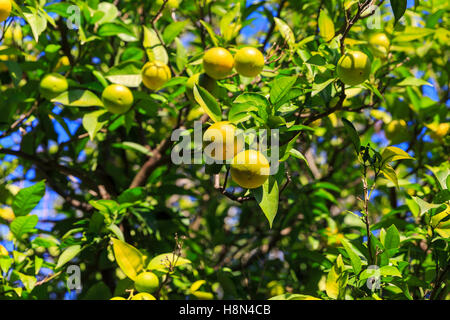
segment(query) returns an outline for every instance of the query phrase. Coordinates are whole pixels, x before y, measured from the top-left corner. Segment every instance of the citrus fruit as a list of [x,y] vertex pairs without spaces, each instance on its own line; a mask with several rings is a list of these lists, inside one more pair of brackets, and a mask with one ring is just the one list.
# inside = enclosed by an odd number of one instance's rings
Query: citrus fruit
[[114,297],[109,300],[127,300],[125,298],[121,297]]
[[239,133],[234,125],[228,121],[223,121],[212,124],[206,131],[203,136],[203,141],[205,148],[205,152],[207,156],[213,159],[221,161],[233,158],[244,146],[244,141],[243,136]]
[[[168,0],[166,4],[167,7],[171,9],[177,9],[179,6],[179,0]],[[157,0],[156,3],[158,7],[162,6],[164,2],[164,0]]]
[[186,92],[188,96],[189,99],[193,102],[195,102],[195,100],[193,92],[194,85],[198,85],[204,88],[205,89],[214,96],[218,95],[217,94],[217,86],[216,81],[204,73],[197,73],[189,77],[189,78],[186,83]]
[[102,100],[106,109],[110,112],[116,114],[122,114],[127,112],[131,107],[134,101],[132,92],[126,87],[122,85],[118,84],[112,84],[105,88],[102,94]]
[[261,152],[254,150],[246,150],[237,154],[233,159],[231,163],[231,176],[234,182],[243,188],[252,189],[260,187],[268,179],[270,172],[270,165],[267,159]]
[[234,57],[235,63],[234,65],[237,72],[241,75],[247,77],[254,77],[258,75],[263,69],[265,62],[263,54],[257,49],[252,47],[244,47],[237,52]]
[[55,70],[57,70],[63,67],[67,67],[70,66],[70,62],[68,57],[66,56],[62,56],[58,61],[55,67]]
[[9,254],[5,247],[1,245],[0,246],[0,256],[8,256]]
[[386,138],[390,140],[392,144],[397,144],[408,140],[409,138],[409,134],[407,130],[407,125],[406,121],[401,119],[402,120],[394,120],[388,123],[384,130]]
[[156,298],[152,295],[148,293],[139,293],[135,295],[130,299],[133,300],[156,300]]
[[[0,60],[5,61],[13,60],[14,57],[12,55],[2,54],[0,56]],[[2,62],[0,62],[0,71],[3,72],[8,71],[8,67]],[[8,49],[8,48],[9,47],[1,45],[3,46],[0,46],[0,51]]]
[[227,49],[219,47],[209,49],[204,55],[203,60],[203,66],[206,74],[212,78],[217,80],[222,79],[230,75],[233,68],[234,63],[234,59],[230,52]]
[[56,97],[60,94],[68,89],[68,84],[67,79],[63,76],[57,73],[51,73],[44,76],[40,83],[40,91],[42,96],[49,100],[50,100]]
[[371,68],[371,62],[367,55],[360,51],[352,51],[347,53],[340,58],[338,62],[337,69],[337,74],[342,82],[348,85],[356,85],[361,83],[368,79],[370,74]]
[[380,57],[386,57],[389,51],[390,43],[390,41],[385,33],[374,33],[369,36],[369,45],[372,52],[375,56]]
[[430,123],[432,124],[427,124],[426,126],[430,131],[429,133],[431,137],[432,138],[436,140],[440,140],[447,136],[450,132],[450,123],[439,123],[441,124],[435,123]]
[[6,20],[9,16],[11,12],[12,7],[11,0],[0,0],[0,22],[2,22]]
[[144,66],[142,70],[142,78],[144,85],[148,88],[152,90],[156,90],[162,87],[167,81],[171,79],[171,72],[168,66],[162,62],[156,60],[151,62],[147,62]]
[[23,36],[21,27],[19,24],[15,23],[8,28],[4,34],[4,44],[10,46],[14,44],[21,44],[22,42]]
[[136,289],[137,290],[142,293],[152,293],[156,291],[158,289],[159,285],[159,280],[157,276],[152,272],[142,272],[137,276],[134,284]]

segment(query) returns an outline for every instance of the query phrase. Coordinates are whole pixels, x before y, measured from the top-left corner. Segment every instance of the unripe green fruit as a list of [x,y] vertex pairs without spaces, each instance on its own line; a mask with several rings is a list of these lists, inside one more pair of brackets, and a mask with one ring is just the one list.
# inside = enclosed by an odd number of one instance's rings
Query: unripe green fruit
[[52,73],[44,76],[40,83],[40,92],[42,96],[49,100],[53,99],[68,89],[68,84],[67,79],[63,76],[57,73]]
[[390,43],[390,41],[385,33],[376,33],[369,36],[369,45],[372,53],[376,56],[381,58],[386,57],[389,51]]
[[265,62],[263,54],[257,49],[252,47],[244,47],[237,52],[234,57],[235,63],[235,68],[238,73],[243,76],[248,77],[255,77],[260,74],[263,69]]
[[368,79],[371,71],[371,62],[368,56],[364,53],[360,51],[351,51],[342,56],[339,60],[337,66],[337,74],[340,79],[344,84],[352,86],[357,85],[363,82]]
[[144,272],[140,274],[139,274],[136,279],[134,284],[136,289],[140,292],[145,293],[152,293],[156,291],[159,287],[159,280],[157,276],[152,272]]
[[122,85],[118,84],[112,84],[105,88],[102,94],[102,100],[105,107],[109,112],[116,114],[122,114],[127,112],[131,107],[134,101],[133,95],[131,91],[126,87]]
[[152,295],[148,293],[140,293],[135,295],[130,299],[133,300],[156,300],[156,298]]
[[402,120],[394,120],[388,123],[385,128],[385,135],[387,139],[389,139],[392,144],[397,144],[409,140],[410,136],[407,124],[405,120],[401,119]]

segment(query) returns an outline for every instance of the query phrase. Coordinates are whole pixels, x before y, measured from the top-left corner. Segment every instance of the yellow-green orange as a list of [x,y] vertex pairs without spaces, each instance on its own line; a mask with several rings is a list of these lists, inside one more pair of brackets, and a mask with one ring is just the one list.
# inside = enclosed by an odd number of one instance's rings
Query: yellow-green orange
[[137,291],[138,291],[142,293],[152,293],[156,291],[159,287],[159,280],[157,276],[152,272],[142,272],[137,276],[134,284]]
[[208,76],[212,78],[217,80],[222,79],[226,77],[231,74],[234,64],[234,59],[230,52],[226,49],[221,47],[216,47],[208,50],[204,55],[203,60],[203,64],[204,70]]
[[0,245],[0,256],[7,256],[9,255],[8,252],[4,246]]
[[368,79],[370,74],[371,68],[371,62],[368,56],[364,53],[360,51],[352,51],[347,53],[340,58],[338,62],[337,69],[337,74],[341,81],[346,84],[351,86],[359,84],[363,82]]
[[59,58],[57,63],[55,67],[55,70],[57,70],[63,67],[67,67],[70,66],[70,62],[68,57],[66,56],[61,56],[63,57]]
[[12,6],[11,0],[0,0],[0,22],[2,22],[6,20],[9,16],[11,12]]
[[235,126],[230,121],[220,121],[222,122],[217,122],[210,126],[205,132],[203,136],[203,141],[205,148],[205,154],[210,158],[221,161],[233,158],[244,146],[244,140],[242,134],[240,134]]
[[389,51],[390,43],[390,41],[385,33],[374,33],[369,36],[369,46],[373,54],[378,57],[386,57]]
[[126,87],[122,85],[118,84],[111,84],[105,88],[102,94],[102,100],[105,107],[109,112],[116,114],[122,114],[127,112],[131,107],[134,101],[133,95],[131,91]]
[[4,44],[10,46],[14,44],[21,44],[22,42],[23,36],[21,27],[19,24],[15,23],[8,28],[4,34]]
[[156,300],[156,298],[152,295],[148,293],[139,293],[135,295],[130,299],[133,300]]
[[60,94],[68,89],[68,83],[66,78],[60,74],[56,73],[51,73],[44,76],[40,83],[40,92],[43,97],[50,100],[56,97]]
[[402,120],[394,120],[388,123],[385,128],[385,135],[387,139],[389,139],[392,144],[396,144],[407,141],[408,140],[410,136],[408,131],[408,127],[406,121],[401,119]]
[[144,85],[148,88],[152,90],[157,90],[163,86],[167,81],[171,79],[171,72],[169,67],[164,63],[160,61],[156,60],[155,61],[147,62],[144,66],[142,70],[142,78]]
[[265,62],[263,54],[257,49],[252,47],[243,47],[236,53],[234,58],[235,62],[234,66],[237,72],[241,75],[247,77],[254,77],[258,75],[263,69]]
[[270,166],[269,162],[265,156],[261,152],[254,150],[246,150],[237,154],[233,159],[231,163],[231,176],[234,182],[235,182],[240,186],[244,188],[252,189],[260,187],[268,179],[270,172]]

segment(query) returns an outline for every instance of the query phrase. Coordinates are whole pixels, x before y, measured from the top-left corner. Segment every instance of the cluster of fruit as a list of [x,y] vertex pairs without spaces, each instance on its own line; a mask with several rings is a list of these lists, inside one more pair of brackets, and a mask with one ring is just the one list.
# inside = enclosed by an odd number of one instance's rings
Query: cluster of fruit
[[[221,161],[232,159],[231,166],[232,179],[241,187],[250,189],[259,187],[268,179],[270,169],[269,162],[261,152],[254,150],[248,150],[242,151],[244,144],[242,136],[236,136],[236,127],[228,121],[223,121],[211,125],[204,134],[204,142],[212,143],[212,158]],[[230,75],[234,67],[240,75],[247,77],[256,77],[263,69],[265,62],[263,54],[257,49],[250,47],[245,47],[237,51],[234,58],[227,49],[218,47],[207,50],[203,59],[204,74],[199,73],[191,76],[187,83],[187,95],[193,100],[193,88],[197,83],[213,93],[216,87],[215,80],[223,79]],[[116,114],[126,113],[131,107],[134,101],[132,92],[126,86],[119,84],[111,84],[105,88],[102,94],[102,100],[105,107],[109,112]],[[143,84],[151,90],[159,90],[171,77],[170,68],[162,62],[156,60],[145,63],[141,72]],[[41,95],[47,99],[51,100],[68,89],[68,83],[65,77],[57,73],[52,73],[44,76],[40,84]],[[224,150],[216,154],[215,150]]]
[[[269,161],[261,152],[254,150],[243,150],[245,144],[242,137],[236,134],[237,129],[230,121],[223,121],[212,124],[206,131],[203,137],[205,149],[208,145],[212,151],[208,156],[218,161],[231,160],[231,178],[240,186],[247,189],[259,188],[268,178],[270,169]],[[261,73],[265,64],[265,59],[263,55],[258,49],[251,47],[244,47],[238,50],[234,56],[226,49],[221,47],[215,47],[206,51],[203,57],[203,65],[204,73],[198,73],[191,76],[186,83],[186,94],[191,101],[195,102],[193,91],[195,85],[200,85],[215,97],[217,88],[216,80],[220,80],[229,77],[234,69],[243,77],[256,77]],[[369,78],[371,70],[371,62],[368,56],[363,52],[349,50],[339,59],[336,71],[339,78],[344,84],[352,86],[360,84]],[[124,114],[132,107],[134,101],[132,92],[126,86],[119,84],[111,84],[105,88],[102,94],[102,100],[106,109],[113,114]],[[170,67],[161,61],[154,60],[146,63],[141,70],[143,84],[150,90],[160,90],[172,77]],[[48,99],[52,99],[68,89],[67,79],[56,72],[45,76],[41,82],[40,88],[42,96]],[[377,34],[371,38],[370,42],[377,54],[386,56],[390,42],[384,34]]]

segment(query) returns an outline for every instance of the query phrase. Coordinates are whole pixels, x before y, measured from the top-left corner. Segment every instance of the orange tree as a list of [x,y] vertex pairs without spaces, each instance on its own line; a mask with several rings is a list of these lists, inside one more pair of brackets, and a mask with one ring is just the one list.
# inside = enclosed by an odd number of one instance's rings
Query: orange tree
[[[74,291],[79,299],[229,299],[443,299],[448,298],[449,180],[448,65],[448,1],[364,0],[276,0],[248,1],[242,0],[72,1],[1,0],[0,95],[0,204],[0,298],[13,299],[63,298],[67,291]],[[195,136],[196,123],[203,132],[214,124],[218,136],[206,135],[211,143],[226,151],[227,164],[211,164],[205,157],[194,163],[175,163],[170,156],[182,142],[173,141],[172,133],[181,128],[184,136]],[[279,148],[271,146],[261,151],[241,151],[260,135],[259,130],[238,139],[234,132],[259,128],[277,135]],[[60,197],[53,205],[57,218],[43,221],[35,209],[46,192]],[[207,146],[187,144],[196,152]],[[245,158],[258,159],[250,166]],[[267,171],[279,164],[277,173]],[[16,187],[23,180],[29,187]]]

